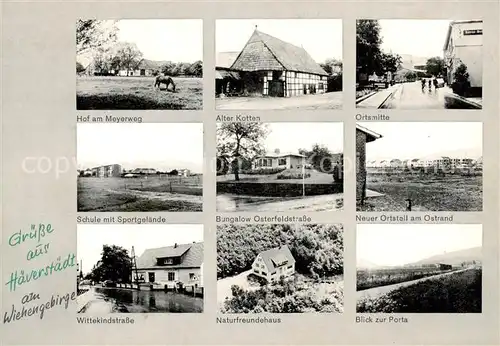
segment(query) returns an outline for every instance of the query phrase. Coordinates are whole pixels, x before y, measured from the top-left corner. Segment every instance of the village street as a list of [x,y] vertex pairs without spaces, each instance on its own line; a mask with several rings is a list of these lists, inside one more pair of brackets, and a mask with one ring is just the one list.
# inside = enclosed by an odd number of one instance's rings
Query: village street
[[78,313],[87,313],[96,315],[112,313],[149,313],[160,312],[164,313],[169,312],[203,312],[203,299],[189,296],[184,294],[159,291],[139,290],[116,288],[90,287],[89,291],[78,297]]
[[262,110],[267,109],[275,110],[288,109],[286,110],[294,109],[301,110],[342,109],[342,92],[330,92],[324,94],[306,95],[290,97],[239,97],[217,98],[216,101],[216,109],[221,110]]
[[474,103],[459,97],[454,94],[449,87],[444,87],[436,89],[432,87],[430,92],[427,85],[422,89],[420,80],[415,82],[398,84],[391,88],[391,92],[382,90],[380,93],[387,93],[388,98],[383,98],[382,100],[374,95],[359,103],[356,107],[363,108],[405,109],[475,109],[480,108],[480,100],[473,100]]

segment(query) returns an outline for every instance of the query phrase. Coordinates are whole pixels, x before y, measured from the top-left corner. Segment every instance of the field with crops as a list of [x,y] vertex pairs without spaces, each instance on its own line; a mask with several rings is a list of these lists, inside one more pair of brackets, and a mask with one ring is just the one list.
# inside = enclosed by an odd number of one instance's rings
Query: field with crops
[[395,284],[408,281],[417,280],[426,277],[443,273],[447,271],[434,267],[406,268],[401,268],[380,269],[368,270],[357,270],[357,291],[383,286]]
[[481,313],[482,301],[482,268],[476,267],[423,279],[411,285],[403,285],[385,294],[364,297],[358,300],[357,305],[357,313],[394,313]]
[[202,110],[203,88],[202,78],[173,78],[176,85],[175,91],[171,90],[171,85],[167,91],[163,84],[161,90],[154,87],[154,77],[117,77],[113,76],[99,77],[94,76],[90,77],[77,77],[76,89],[77,93],[76,98],[78,110],[144,109],[191,110]]
[[78,211],[202,211],[202,175],[188,177],[151,176],[139,178],[106,178],[84,177],[78,178],[77,191]]

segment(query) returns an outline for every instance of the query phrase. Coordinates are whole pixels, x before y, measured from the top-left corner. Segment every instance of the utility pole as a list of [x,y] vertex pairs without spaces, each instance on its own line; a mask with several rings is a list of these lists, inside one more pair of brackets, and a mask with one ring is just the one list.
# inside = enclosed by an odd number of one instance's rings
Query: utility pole
[[137,289],[139,289],[139,282],[137,266],[136,261],[135,251],[133,245],[132,248],[131,252],[132,266],[132,272],[134,273],[135,270],[135,280],[134,280],[137,286]]

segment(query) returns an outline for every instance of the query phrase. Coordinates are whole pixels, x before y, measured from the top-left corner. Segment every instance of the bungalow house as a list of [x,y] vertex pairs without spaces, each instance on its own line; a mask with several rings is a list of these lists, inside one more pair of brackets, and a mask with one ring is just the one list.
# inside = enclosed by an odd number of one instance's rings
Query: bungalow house
[[296,46],[259,31],[256,28],[250,38],[231,66],[230,70],[239,72],[245,93],[268,96],[288,97],[306,94],[326,93],[328,73],[308,54],[304,48]]
[[194,242],[186,244],[175,244],[171,246],[150,249],[146,249],[142,255],[137,260],[137,276],[144,279],[147,282],[163,288],[167,287],[170,288],[179,283],[185,286],[203,287],[203,248],[204,250],[203,242]]
[[242,88],[242,84],[241,79],[239,72],[230,70],[230,68],[238,56],[240,52],[221,52],[217,54],[216,59],[215,75],[216,81],[216,95],[221,95],[237,93],[241,92]]
[[356,127],[356,154],[357,158],[356,183],[356,195],[357,201],[363,201],[366,196],[366,182],[367,178],[366,161],[366,144],[374,141],[382,137],[381,135],[370,130],[364,127],[357,124]]
[[252,265],[252,271],[255,275],[265,279],[269,282],[273,282],[277,281],[282,277],[286,278],[292,276],[295,272],[295,260],[290,250],[287,245],[283,245],[283,246],[264,251],[258,254]]
[[128,70],[124,68],[120,69],[117,74],[120,76],[154,76],[160,73],[162,68],[167,62],[165,61],[155,61],[146,59],[142,59]]
[[157,172],[157,170],[153,168],[135,168],[129,173],[136,174],[142,174],[146,175],[151,174],[156,174]]
[[294,169],[301,168],[306,165],[306,157],[298,153],[280,153],[280,149],[277,149],[273,152],[267,153],[261,156],[254,158],[252,165],[252,170],[265,169],[281,168],[286,169]]

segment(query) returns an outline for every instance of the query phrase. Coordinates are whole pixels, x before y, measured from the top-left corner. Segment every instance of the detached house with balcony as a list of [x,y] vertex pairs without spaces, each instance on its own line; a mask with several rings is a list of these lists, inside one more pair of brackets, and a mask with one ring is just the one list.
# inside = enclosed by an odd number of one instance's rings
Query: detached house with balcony
[[175,244],[171,246],[157,248],[147,249],[144,252],[137,260],[137,272],[132,275],[137,274],[138,278],[157,287],[164,288],[171,288],[177,285],[199,287],[203,287],[203,251],[204,245],[201,241],[187,244]]
[[295,272],[295,260],[290,250],[287,245],[264,251],[258,254],[252,265],[252,271],[255,275],[265,279],[269,282],[275,282],[283,278],[291,277]]

